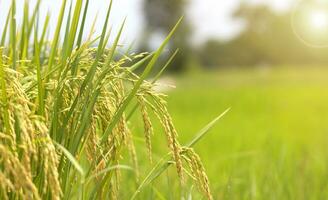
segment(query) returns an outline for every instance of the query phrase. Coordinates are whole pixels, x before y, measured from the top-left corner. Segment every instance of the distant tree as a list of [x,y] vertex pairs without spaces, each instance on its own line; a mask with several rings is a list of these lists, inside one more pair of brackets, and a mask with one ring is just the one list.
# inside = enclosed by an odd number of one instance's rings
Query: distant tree
[[249,66],[265,64],[273,65],[284,64],[319,64],[328,63],[327,50],[325,49],[316,49],[310,48],[302,43],[293,32],[290,23],[290,13],[276,13],[266,6],[261,5],[257,6],[253,6],[242,4],[235,12],[232,17],[239,20],[243,20],[245,24],[244,30],[235,38],[229,41],[224,41],[210,40],[203,45],[199,52],[199,56],[203,64],[209,66],[240,66],[242,65]]
[[[144,39],[141,45],[142,49],[146,50],[150,49],[149,38],[155,34],[163,35],[167,35],[171,29],[176,23],[179,18],[185,14],[184,10],[187,4],[187,0],[144,0],[144,7],[143,5],[145,23],[146,27],[143,35]],[[179,71],[185,68],[187,64],[191,52],[189,42],[191,31],[190,25],[185,17],[183,22],[180,26],[178,30],[171,41],[169,47],[170,52],[172,52],[178,48],[182,50],[175,59],[173,64],[174,66],[170,68],[174,70]]]

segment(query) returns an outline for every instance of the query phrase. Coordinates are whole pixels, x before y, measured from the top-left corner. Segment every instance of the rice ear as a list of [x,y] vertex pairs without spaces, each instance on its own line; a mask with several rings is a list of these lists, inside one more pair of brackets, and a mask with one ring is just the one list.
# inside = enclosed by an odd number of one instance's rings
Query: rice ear
[[[77,0],[69,11],[66,8],[69,1],[63,0],[58,15],[55,31],[53,37],[48,37],[50,18],[49,12],[44,23],[39,23],[39,10],[41,0],[39,0],[29,16],[30,1],[25,1],[23,14],[25,19],[18,29],[16,22],[16,1],[12,0],[12,5],[8,13],[0,43],[0,176],[0,198],[9,199],[97,199],[120,198],[121,190],[121,170],[131,170],[137,183],[142,175],[137,157],[137,153],[141,145],[134,145],[135,131],[130,130],[130,125],[136,123],[128,112],[131,104],[139,103],[131,113],[140,105],[146,146],[150,162],[152,166],[152,139],[154,130],[152,115],[148,112],[153,111],[164,129],[170,154],[173,158],[173,162],[168,162],[146,180],[152,182],[171,164],[175,164],[179,180],[185,182],[183,158],[187,158],[188,163],[201,188],[205,193],[209,193],[208,183],[198,156],[190,149],[186,149],[179,144],[177,132],[168,111],[164,95],[153,90],[156,81],[173,59],[177,52],[176,51],[151,83],[146,80],[183,19],[180,19],[157,50],[153,52],[127,55],[130,49],[122,54],[120,40],[125,24],[124,20],[111,46],[107,45],[111,38],[111,29],[109,30],[109,18],[112,6],[112,0],[109,4],[101,35],[92,39],[93,29],[86,41],[83,41],[84,27],[87,15],[89,1]],[[124,154],[124,150],[128,150],[133,168],[121,164]],[[144,71],[139,75],[136,71],[145,65]],[[63,19],[67,19],[67,26],[63,28]],[[5,43],[9,31],[9,44]]]

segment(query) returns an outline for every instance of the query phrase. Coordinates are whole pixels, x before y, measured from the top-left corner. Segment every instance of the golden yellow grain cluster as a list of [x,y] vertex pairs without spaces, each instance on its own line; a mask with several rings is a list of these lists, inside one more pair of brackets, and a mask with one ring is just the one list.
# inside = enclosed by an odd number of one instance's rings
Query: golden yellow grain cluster
[[[152,137],[162,132],[152,123],[156,118],[163,128],[166,138],[171,162],[175,164],[178,176],[183,187],[187,178],[186,174],[191,176],[207,198],[211,199],[208,180],[199,158],[193,150],[182,146],[178,141],[178,136],[165,102],[165,96],[154,89],[157,79],[163,70],[158,73],[152,83],[147,80],[164,49],[181,21],[181,18],[158,49],[151,53],[134,54],[124,50],[119,43],[125,20],[122,24],[112,44],[108,45],[112,30],[107,30],[112,3],[110,1],[101,35],[93,40],[94,24],[84,42],[84,25],[90,0],[75,0],[66,16],[68,0],[62,1],[54,36],[50,38],[47,34],[49,27],[49,13],[43,25],[39,24],[38,11],[41,0],[38,0],[33,12],[29,15],[29,1],[25,1],[23,13],[23,24],[16,25],[16,1],[13,0],[3,30],[0,43],[0,199],[120,199],[127,183],[122,183],[122,170],[129,170],[133,172],[133,182],[137,185],[135,194],[139,193],[140,189],[148,181],[141,181],[142,176],[137,156],[138,148],[146,148],[149,154],[150,166],[153,167],[152,146]],[[132,114],[138,114],[143,124],[145,145],[135,145],[136,129],[132,126],[140,122],[131,119]],[[65,15],[67,20],[66,30],[61,32]],[[186,173],[186,166],[190,166],[191,173]],[[40,26],[43,34],[38,35]],[[121,163],[128,160],[132,163]],[[130,159],[124,160],[128,154]],[[169,61],[175,56],[176,51]]]

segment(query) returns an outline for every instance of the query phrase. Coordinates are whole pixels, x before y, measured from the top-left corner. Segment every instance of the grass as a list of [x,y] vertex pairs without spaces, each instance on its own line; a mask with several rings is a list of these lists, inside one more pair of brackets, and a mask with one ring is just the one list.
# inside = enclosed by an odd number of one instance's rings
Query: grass
[[[328,95],[327,91],[328,83],[328,70],[324,67],[311,67],[305,68],[282,66],[272,69],[238,69],[222,70],[211,72],[201,72],[173,78],[177,87],[169,92],[168,105],[180,136],[182,143],[186,143],[193,134],[193,130],[201,128],[204,123],[226,108],[231,107],[229,112],[202,142],[194,147],[198,151],[208,173],[214,199],[328,199],[327,171],[328,163],[327,153],[328,149],[327,127],[328,115]],[[159,145],[157,152],[161,152],[160,139],[155,139],[154,144]]]
[[[113,36],[109,27],[109,19],[113,2],[108,3],[107,15],[103,22],[103,28],[100,36],[93,36],[94,29],[85,30],[84,25],[88,10],[89,0],[62,1],[54,34],[48,36],[50,13],[43,24],[39,23],[38,14],[41,1],[37,2],[35,8],[30,8],[29,1],[25,1],[23,11],[16,10],[16,1],[12,0],[12,4],[3,28],[0,52],[0,85],[1,93],[0,118],[0,199],[115,199],[128,198],[134,199],[143,198],[144,189],[155,194],[154,198],[164,197],[155,185],[155,181],[160,180],[165,171],[174,170],[174,179],[178,184],[169,188],[181,191],[175,194],[179,198],[199,195],[212,200],[209,181],[200,158],[192,148],[210,129],[219,118],[209,124],[191,139],[189,145],[181,145],[178,139],[178,134],[167,108],[165,95],[156,91],[157,80],[164,70],[154,76],[154,80],[148,80],[153,68],[181,22],[181,18],[157,50],[150,53],[132,54],[128,52],[122,55],[120,39],[125,23],[124,19],[117,34]],[[163,136],[161,144],[166,144],[165,152],[153,159],[153,132],[159,133],[159,127],[154,128],[153,123],[160,124],[163,130],[158,134]],[[143,144],[134,145],[138,138],[132,126],[143,124],[142,137]],[[137,157],[140,150],[147,150],[147,163],[139,164]],[[16,21],[16,12],[24,12],[22,23]],[[176,53],[172,51],[172,55],[162,69],[169,65]],[[198,188],[197,192],[186,190],[192,185]],[[138,121],[130,120],[133,115],[143,118]],[[114,38],[113,43],[108,44],[110,36]],[[141,74],[134,72],[143,69]],[[86,35],[86,41],[82,40]]]

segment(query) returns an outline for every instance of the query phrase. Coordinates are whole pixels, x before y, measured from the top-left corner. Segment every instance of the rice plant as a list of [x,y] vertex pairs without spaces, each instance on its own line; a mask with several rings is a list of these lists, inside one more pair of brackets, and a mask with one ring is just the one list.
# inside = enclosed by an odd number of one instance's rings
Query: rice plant
[[[109,25],[109,18],[113,2],[109,3],[107,13],[100,36],[94,36],[94,27],[87,32],[84,27],[87,16],[89,0],[78,0],[71,2],[71,6],[66,13],[69,2],[65,0],[61,1],[61,7],[53,37],[48,37],[50,14],[46,18],[44,24],[39,23],[38,16],[41,0],[31,9],[28,0],[26,0],[23,11],[16,11],[16,2],[13,0],[4,25],[0,43],[0,86],[1,91],[0,108],[0,199],[120,199],[120,190],[124,190],[124,183],[119,179],[124,170],[133,170],[138,185],[130,198],[135,199],[142,190],[160,176],[169,166],[174,165],[182,188],[187,184],[187,179],[192,180],[202,194],[208,199],[212,199],[208,179],[199,157],[192,148],[208,131],[211,127],[222,115],[209,124],[187,145],[181,145],[178,140],[178,136],[165,102],[165,95],[155,91],[156,81],[172,60],[176,52],[172,56],[164,67],[153,79],[148,78],[153,68],[181,21],[180,19],[158,49],[154,52],[136,54],[120,53],[120,37],[124,27],[124,20],[112,43],[108,45],[109,38],[112,37]],[[132,114],[141,114],[144,127],[144,139],[149,155],[149,163],[153,169],[147,174],[139,174],[136,148],[130,128]],[[155,120],[159,121],[167,140],[168,152],[158,163],[153,164],[152,153],[152,140],[154,128],[151,122]],[[132,163],[121,164],[124,149],[128,150]],[[20,26],[16,21],[16,12],[23,12],[23,21]],[[64,20],[67,15],[66,27]],[[87,40],[81,39],[86,35]],[[143,73],[136,73],[142,69]]]

